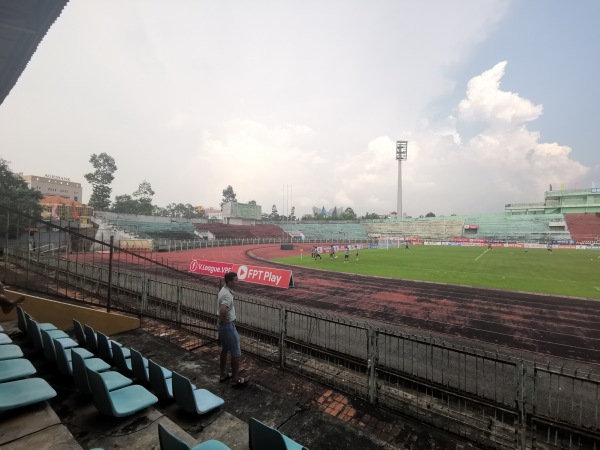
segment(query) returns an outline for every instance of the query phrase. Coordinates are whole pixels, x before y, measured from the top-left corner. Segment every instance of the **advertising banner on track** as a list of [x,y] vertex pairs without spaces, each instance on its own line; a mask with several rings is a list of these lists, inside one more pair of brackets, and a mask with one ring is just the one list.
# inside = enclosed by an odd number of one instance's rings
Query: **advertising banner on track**
[[223,277],[227,272],[236,272],[240,281],[283,288],[293,287],[294,283],[292,271],[288,270],[273,268],[269,268],[240,264],[229,263],[201,260],[191,260],[188,271],[194,273],[217,277]]

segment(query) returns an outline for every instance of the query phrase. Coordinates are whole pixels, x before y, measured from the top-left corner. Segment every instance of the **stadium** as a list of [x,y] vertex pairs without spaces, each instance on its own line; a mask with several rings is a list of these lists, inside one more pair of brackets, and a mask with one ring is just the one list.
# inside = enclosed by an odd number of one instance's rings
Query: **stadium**
[[[141,329],[194,350],[216,342],[212,301],[222,278],[190,271],[190,261],[232,263],[238,267],[290,271],[294,282],[285,288],[244,282],[239,289],[239,328],[245,353],[391,411],[418,418],[422,422],[497,448],[515,448],[515,430],[520,426],[527,436],[555,434],[588,443],[596,439],[572,427],[575,416],[583,428],[593,425],[597,398],[586,394],[599,388],[594,369],[600,362],[598,335],[600,323],[598,273],[600,261],[600,194],[594,188],[567,191],[547,192],[543,204],[509,204],[503,213],[430,218],[370,220],[345,223],[242,224],[204,223],[99,212],[93,216],[95,237],[88,237],[71,228],[71,221],[38,221],[8,207],[6,213],[37,230],[12,239],[4,250],[3,282],[39,293],[57,295],[139,317]],[[243,207],[229,205],[223,221],[243,223],[252,219]],[[515,396],[523,395],[523,404],[535,410],[521,426]],[[491,433],[479,433],[478,422],[493,420]],[[314,246],[324,255],[320,262],[309,257]],[[346,245],[351,249],[350,265],[343,264]],[[339,258],[327,257],[332,246]]]
[[[232,202],[224,205],[222,223],[94,211],[78,203],[61,202],[59,211],[43,201],[41,216],[32,215],[24,203],[0,201],[0,278],[11,301],[24,296],[19,308],[2,317],[0,332],[0,445],[7,448],[112,448],[159,448],[157,423],[189,443],[218,439],[227,448],[250,448],[255,417],[274,427],[276,438],[294,448],[408,448],[412,445],[440,448],[596,448],[600,447],[600,188],[547,190],[539,203],[510,203],[497,213],[411,219],[398,217],[352,221],[324,220],[264,223],[260,206]],[[218,353],[216,297],[222,285],[222,272],[236,269],[242,279],[235,296],[242,351],[252,374],[259,374],[247,388],[235,392],[215,382]],[[33,36],[17,22],[10,27],[29,39],[28,51],[15,50],[19,64],[0,66],[13,82],[2,85],[4,99],[60,8],[44,12]],[[219,400],[205,409],[190,401],[204,385]],[[176,394],[173,384],[188,380],[189,394]],[[114,392],[131,385],[131,396],[119,402]],[[313,210],[326,216],[339,208]],[[0,10],[9,21],[14,7]],[[108,386],[116,380],[124,383],[111,391]],[[285,283],[268,283],[283,276]],[[164,382],[159,390],[153,377]]]

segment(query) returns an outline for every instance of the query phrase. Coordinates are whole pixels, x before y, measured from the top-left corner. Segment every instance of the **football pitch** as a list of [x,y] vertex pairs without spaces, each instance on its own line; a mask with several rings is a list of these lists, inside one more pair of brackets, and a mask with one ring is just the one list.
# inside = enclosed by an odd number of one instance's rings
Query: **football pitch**
[[444,246],[411,246],[409,250],[402,248],[376,249],[363,249],[359,251],[359,261],[355,261],[355,252],[351,250],[348,264],[344,262],[344,251],[336,253],[337,258],[332,260],[328,254],[322,254],[322,261],[310,259],[310,251],[302,253],[294,250],[295,256],[275,259],[288,264],[337,272],[437,282],[520,291],[590,298],[600,298],[600,251],[588,250],[554,249],[551,253],[544,249],[500,248]]

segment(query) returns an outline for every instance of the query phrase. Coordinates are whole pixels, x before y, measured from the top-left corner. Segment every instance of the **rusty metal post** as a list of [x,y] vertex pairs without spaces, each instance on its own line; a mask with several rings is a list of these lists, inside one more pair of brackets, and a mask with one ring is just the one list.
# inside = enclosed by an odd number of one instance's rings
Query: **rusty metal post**
[[287,335],[287,312],[284,306],[279,309],[279,364],[281,368],[285,368],[286,362],[285,353],[286,347],[285,343]]
[[108,279],[108,284],[107,307],[107,312],[110,313],[111,307],[111,303],[112,281],[112,272],[113,254],[113,250],[114,236],[111,235],[110,238],[109,256]]

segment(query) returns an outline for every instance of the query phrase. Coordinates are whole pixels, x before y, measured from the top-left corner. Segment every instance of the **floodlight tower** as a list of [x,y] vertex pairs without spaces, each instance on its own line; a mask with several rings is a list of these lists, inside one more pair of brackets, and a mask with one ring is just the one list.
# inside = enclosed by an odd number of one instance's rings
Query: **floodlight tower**
[[402,219],[402,181],[401,162],[407,160],[407,141],[396,141],[396,159],[398,162],[398,173],[397,210],[397,214],[400,219]]

